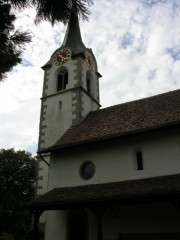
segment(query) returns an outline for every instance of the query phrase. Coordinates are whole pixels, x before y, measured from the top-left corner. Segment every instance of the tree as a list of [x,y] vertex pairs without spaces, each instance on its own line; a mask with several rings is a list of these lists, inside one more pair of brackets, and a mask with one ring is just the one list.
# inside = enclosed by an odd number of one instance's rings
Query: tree
[[0,0],[0,81],[1,81],[6,78],[6,73],[8,72],[22,60],[20,56],[22,50],[25,44],[31,41],[31,38],[29,33],[27,32],[23,32],[19,30],[14,30],[14,27],[15,15],[10,12],[11,8],[10,4],[6,4],[4,3]]
[[[65,24],[67,23],[70,18],[72,10],[72,5],[76,5],[76,8],[73,9],[82,18],[87,20],[88,18],[89,13],[88,6],[93,3],[93,0],[42,0],[10,0],[8,1],[13,7],[21,9],[28,6],[32,6],[36,8],[37,15],[35,20],[36,22],[37,23],[43,20],[44,20],[48,21],[52,23],[52,25],[57,22],[61,22]],[[7,2],[7,0],[2,1]]]
[[31,37],[30,37],[29,33],[16,30],[12,35],[12,31],[14,31],[14,27],[15,15],[11,13],[11,8],[19,9],[20,10],[26,7],[31,6],[35,7],[37,12],[35,22],[38,23],[43,20],[51,22],[53,26],[56,22],[61,22],[65,24],[69,21],[72,11],[72,10],[82,18],[87,20],[89,14],[88,5],[92,4],[94,0],[33,0],[0,0],[0,81],[6,78],[6,73],[10,71],[15,66],[22,61],[21,56],[21,52],[25,44],[31,41]]
[[0,239],[4,239],[9,238],[17,240],[27,239],[30,228],[32,221],[32,214],[22,206],[31,201],[34,197],[35,175],[36,162],[34,157],[32,157],[30,153],[23,151],[16,151],[13,149],[4,150],[6,149],[1,149],[0,152],[0,207]]
[[[39,0],[33,0],[33,3],[37,6],[36,9],[37,13],[36,17],[36,21],[37,23],[43,20],[46,20],[52,23],[52,25],[57,22],[61,22],[65,24],[69,21],[72,12],[72,8],[78,15],[84,19],[88,20],[89,11],[87,5],[88,5],[93,2],[91,1],[93,0],[60,0],[62,1],[54,0],[47,0],[43,1]],[[73,6],[74,5],[77,7],[73,8]]]

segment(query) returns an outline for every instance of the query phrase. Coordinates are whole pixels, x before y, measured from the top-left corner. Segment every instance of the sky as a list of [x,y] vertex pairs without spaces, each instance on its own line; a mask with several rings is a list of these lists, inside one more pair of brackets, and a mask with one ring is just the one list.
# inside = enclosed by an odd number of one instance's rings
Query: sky
[[[170,91],[175,90],[180,88],[180,0],[94,0],[94,4],[90,8],[91,14],[87,23],[80,20],[80,25],[82,38],[85,45],[93,50],[98,64],[98,71],[103,76],[100,80],[100,102],[103,108],[110,106],[151,96]],[[43,80],[43,71],[41,68],[49,59],[52,53],[61,46],[67,26],[59,23],[52,27],[50,23],[44,22],[38,25],[34,25],[35,10],[31,9],[26,9],[17,14],[16,27],[26,31],[30,31],[32,36],[32,42],[26,45],[26,49],[22,53],[22,63],[16,67],[8,74],[8,78],[0,84],[0,148],[7,148],[23,149],[35,155],[37,150],[39,127],[41,101]]]

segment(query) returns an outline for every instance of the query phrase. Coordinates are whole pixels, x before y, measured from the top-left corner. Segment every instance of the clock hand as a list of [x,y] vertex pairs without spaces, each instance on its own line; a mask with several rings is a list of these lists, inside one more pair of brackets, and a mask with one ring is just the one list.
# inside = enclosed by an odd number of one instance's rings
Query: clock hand
[[61,55],[58,56],[65,60],[69,57],[64,57]]

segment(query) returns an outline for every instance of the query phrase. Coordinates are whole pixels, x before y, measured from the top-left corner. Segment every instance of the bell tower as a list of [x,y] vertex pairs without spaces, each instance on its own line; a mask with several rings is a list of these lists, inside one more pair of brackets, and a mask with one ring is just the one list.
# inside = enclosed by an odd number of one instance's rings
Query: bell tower
[[81,123],[82,121],[90,111],[96,110],[100,108],[99,99],[99,77],[102,76],[98,73],[98,69],[95,57],[91,49],[85,47],[81,37],[78,17],[73,10],[62,46],[53,53],[50,59],[42,68],[44,71],[44,82],[42,98],[39,139],[39,150],[47,148],[53,145],[65,132],[70,127]]
[[[53,53],[49,60],[42,68],[44,71],[44,78],[43,91],[41,101],[41,111],[39,131],[39,139],[38,152],[55,144],[70,127],[80,124],[90,111],[98,110],[100,106],[99,99],[99,79],[101,76],[98,72],[97,62],[91,49],[87,48],[82,41],[79,24],[78,17],[73,10],[62,45]],[[40,196],[48,191],[49,166],[51,165],[50,157],[50,153],[41,154],[39,153],[37,157],[38,161],[36,191],[36,196]],[[46,219],[46,213],[41,218],[40,230],[44,231]]]

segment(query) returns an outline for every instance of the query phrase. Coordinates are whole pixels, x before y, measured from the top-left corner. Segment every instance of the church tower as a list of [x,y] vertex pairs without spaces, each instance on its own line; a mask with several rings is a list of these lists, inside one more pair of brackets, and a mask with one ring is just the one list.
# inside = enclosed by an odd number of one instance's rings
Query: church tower
[[99,99],[99,77],[101,76],[98,71],[96,60],[91,49],[86,48],[81,38],[78,18],[73,11],[62,46],[55,51],[48,62],[42,67],[44,71],[44,82],[42,100],[39,141],[39,150],[52,146],[65,132],[70,127],[81,123],[81,122],[90,111],[96,110],[100,108]]
[[[49,60],[42,68],[44,71],[44,80],[41,108],[41,112],[39,134],[39,139],[38,152],[55,144],[70,127],[80,124],[90,111],[96,110],[100,108],[99,97],[99,77],[102,76],[98,73],[98,69],[95,57],[91,49],[85,47],[81,37],[79,23],[77,15],[72,10],[72,15],[70,19],[64,40],[60,48],[57,49],[52,55]],[[50,154],[46,153],[38,156],[38,167],[37,188],[36,195],[38,196],[44,194],[48,189],[48,180],[49,170]]]

